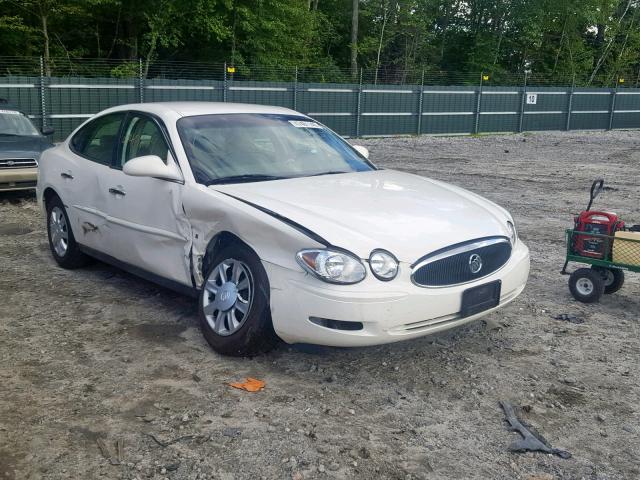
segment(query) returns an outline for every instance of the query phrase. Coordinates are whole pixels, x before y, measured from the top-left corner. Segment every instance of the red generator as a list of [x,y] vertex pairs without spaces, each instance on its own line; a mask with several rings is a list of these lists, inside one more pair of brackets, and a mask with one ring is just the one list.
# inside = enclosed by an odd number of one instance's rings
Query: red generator
[[[575,232],[585,232],[585,235],[576,233],[574,235],[574,252],[578,255],[600,259],[604,259],[611,247],[608,237],[612,237],[616,231],[624,226],[623,222],[618,220],[618,216],[614,213],[593,211],[583,211],[575,220]],[[598,236],[586,235],[588,234],[594,234]]]
[[[575,218],[574,239],[573,249],[575,254],[582,256],[600,259],[608,258],[612,246],[609,237],[613,237],[617,230],[624,228],[624,222],[620,221],[616,214],[608,212],[594,211],[590,211],[593,200],[600,192],[604,190],[603,181],[600,179],[593,183],[591,190],[591,196],[589,204],[586,210],[582,212]],[[576,232],[584,232],[584,235]]]
[[585,235],[574,233],[573,240],[573,252],[577,255],[594,258],[601,259],[609,258],[609,254],[612,246],[611,237],[615,236],[616,231],[624,228],[624,222],[618,219],[618,217],[615,213],[605,212],[592,212],[591,207],[595,198],[604,191],[604,179],[597,179],[591,186],[591,192],[587,209],[575,218],[575,223],[574,232],[585,232]]

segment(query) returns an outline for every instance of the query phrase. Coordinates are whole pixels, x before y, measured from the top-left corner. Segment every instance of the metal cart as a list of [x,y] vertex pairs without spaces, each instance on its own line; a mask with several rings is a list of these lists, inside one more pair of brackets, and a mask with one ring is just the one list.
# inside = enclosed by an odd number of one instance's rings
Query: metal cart
[[[614,225],[608,225],[607,216],[613,215],[605,212],[591,212],[590,208],[596,196],[604,190],[604,180],[596,180],[592,186],[590,202],[586,211],[576,218],[576,228],[566,230],[566,260],[561,273],[568,274],[566,270],[569,262],[573,262],[590,265],[590,268],[580,268],[571,273],[569,279],[569,288],[575,299],[584,303],[593,303],[598,302],[603,294],[611,294],[616,292],[623,286],[625,278],[625,271],[640,273],[640,234],[638,226],[627,228],[624,223],[616,220]],[[580,224],[579,219],[587,213],[596,218],[599,213],[604,217],[600,224],[587,225],[586,229],[584,224]]]

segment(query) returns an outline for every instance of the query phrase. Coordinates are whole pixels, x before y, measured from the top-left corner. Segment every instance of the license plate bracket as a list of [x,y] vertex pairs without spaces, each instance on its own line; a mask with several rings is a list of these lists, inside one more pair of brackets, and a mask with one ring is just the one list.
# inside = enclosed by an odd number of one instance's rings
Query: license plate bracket
[[501,285],[501,280],[495,281],[468,289],[463,292],[462,297],[461,309],[460,313],[462,318],[474,315],[498,306],[500,301]]

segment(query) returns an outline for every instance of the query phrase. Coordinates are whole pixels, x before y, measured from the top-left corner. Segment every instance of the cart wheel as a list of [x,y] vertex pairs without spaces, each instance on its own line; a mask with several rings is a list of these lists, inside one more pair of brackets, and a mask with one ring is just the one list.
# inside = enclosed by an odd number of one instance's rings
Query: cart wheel
[[580,268],[571,274],[569,281],[569,288],[574,298],[579,301],[585,303],[594,303],[598,302],[603,293],[605,288],[604,281],[600,273],[587,268]]
[[609,268],[594,266],[592,266],[592,270],[596,271],[602,276],[604,283],[605,288],[604,289],[604,294],[612,294],[618,291],[623,286],[625,278],[623,270],[616,268]]

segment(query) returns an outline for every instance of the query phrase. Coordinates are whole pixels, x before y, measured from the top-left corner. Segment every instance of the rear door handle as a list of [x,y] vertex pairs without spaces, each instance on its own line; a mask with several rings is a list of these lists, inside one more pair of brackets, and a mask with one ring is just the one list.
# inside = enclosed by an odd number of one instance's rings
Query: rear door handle
[[116,187],[112,187],[108,190],[110,194],[125,196],[126,194],[122,186],[118,186]]
[[68,179],[72,179],[74,178],[70,171],[68,172],[63,172],[59,175],[63,178]]

